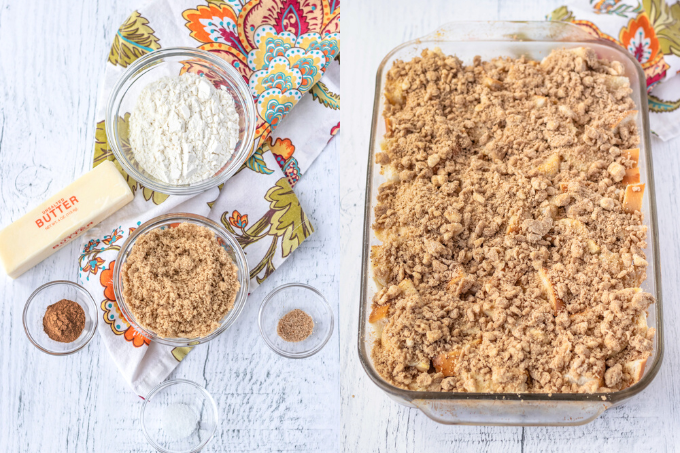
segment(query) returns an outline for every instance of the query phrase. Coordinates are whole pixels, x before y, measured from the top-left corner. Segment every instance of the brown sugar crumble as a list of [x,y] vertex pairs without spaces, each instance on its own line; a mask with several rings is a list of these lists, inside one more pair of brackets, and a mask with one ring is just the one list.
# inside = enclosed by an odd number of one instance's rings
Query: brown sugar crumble
[[66,299],[62,299],[56,303],[48,306],[43,319],[43,327],[45,332],[51,340],[69,344],[79,338],[85,326],[85,313],[82,307],[77,302]]
[[370,319],[377,337],[371,355],[380,376],[397,387],[415,390],[462,392],[608,392],[626,388],[640,379],[653,347],[655,329],[647,327],[647,310],[655,298],[638,287],[646,279],[646,230],[640,210],[644,189],[638,169],[639,140],[630,86],[620,63],[598,59],[591,49],[555,50],[540,63],[525,58],[484,61],[476,56],[472,65],[464,66],[458,58],[427,50],[409,62],[396,61],[387,74],[384,115],[387,128],[385,140],[376,160],[388,181],[379,186],[373,228],[381,244],[371,248],[373,275],[379,289],[373,299]]
[[124,300],[139,324],[162,337],[175,337],[190,338],[206,336],[220,326],[221,319],[232,309],[240,286],[236,266],[225,249],[220,246],[213,232],[204,227],[188,223],[181,223],[173,228],[151,230],[139,238],[133,247],[122,269]]
[[309,337],[313,332],[314,324],[312,317],[305,312],[299,309],[294,309],[282,317],[277,324],[277,333],[282,339],[288,342],[297,342],[302,341]]

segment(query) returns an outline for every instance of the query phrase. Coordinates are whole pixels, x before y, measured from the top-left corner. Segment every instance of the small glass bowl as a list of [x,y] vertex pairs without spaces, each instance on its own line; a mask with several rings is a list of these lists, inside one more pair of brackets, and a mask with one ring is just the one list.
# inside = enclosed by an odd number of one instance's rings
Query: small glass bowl
[[[29,341],[40,350],[48,354],[59,356],[75,353],[87,345],[93,337],[97,327],[97,306],[93,298],[85,288],[75,283],[68,281],[53,281],[44,284],[36,289],[27,300],[23,313],[23,325]],[[81,334],[76,340],[70,343],[64,343],[53,340],[44,332],[43,319],[48,306],[56,303],[63,299],[67,299],[78,303],[83,309],[85,316],[85,325]]]
[[[270,348],[283,357],[299,359],[309,357],[320,351],[325,345],[332,335],[334,323],[334,316],[331,306],[320,292],[312,286],[299,283],[292,283],[277,287],[264,299],[259,310],[258,323],[262,337]],[[310,336],[299,342],[289,342],[282,339],[277,332],[278,322],[283,316],[295,309],[300,309],[312,317],[314,322],[314,329]]]
[[[143,186],[161,193],[173,195],[190,195],[200,193],[217,186],[223,183],[236,173],[251,153],[254,141],[257,119],[253,97],[246,82],[236,69],[223,59],[209,52],[197,49],[177,47],[154,51],[139,58],[125,71],[112,90],[106,110],[105,126],[108,142],[117,160],[126,172]],[[180,185],[172,185],[158,179],[148,173],[139,165],[134,157],[129,141],[129,117],[134,109],[140,92],[150,83],[167,76],[176,76],[186,71],[199,74],[208,78],[214,85],[224,86],[234,100],[239,117],[239,140],[229,160],[214,176],[196,183]]]
[[[198,345],[210,341],[218,336],[234,323],[244,308],[249,289],[249,270],[245,255],[237,241],[228,231],[218,224],[202,216],[189,213],[172,213],[156,217],[139,226],[127,239],[122,246],[114,267],[113,283],[115,296],[123,315],[137,331],[146,337],[161,344],[178,347]],[[179,223],[190,223],[210,229],[218,239],[223,240],[223,246],[237,267],[240,286],[233,307],[222,319],[218,328],[205,337],[187,338],[177,338],[161,337],[152,331],[140,325],[128,307],[123,296],[123,279],[121,270],[138,238],[142,235],[152,230],[170,228]]]
[[218,423],[218,408],[213,398],[203,387],[189,380],[178,379],[162,382],[151,391],[144,401],[140,410],[140,420],[143,432],[149,443],[160,452],[169,453],[192,453],[200,451],[214,436]]

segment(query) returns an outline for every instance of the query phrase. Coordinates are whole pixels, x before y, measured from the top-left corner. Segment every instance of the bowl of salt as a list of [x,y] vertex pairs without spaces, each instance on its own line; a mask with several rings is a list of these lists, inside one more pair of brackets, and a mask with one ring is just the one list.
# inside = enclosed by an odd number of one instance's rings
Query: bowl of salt
[[203,387],[189,380],[177,379],[163,382],[154,388],[145,399],[140,411],[140,418],[142,429],[149,443],[157,450],[164,453],[192,453],[201,451],[215,434],[218,421],[217,405],[212,397]]

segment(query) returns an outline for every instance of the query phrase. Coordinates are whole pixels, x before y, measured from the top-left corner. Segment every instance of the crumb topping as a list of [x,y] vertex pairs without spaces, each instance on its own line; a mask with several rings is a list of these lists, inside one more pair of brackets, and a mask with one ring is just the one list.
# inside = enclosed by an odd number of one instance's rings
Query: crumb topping
[[371,319],[378,335],[371,355],[380,374],[395,386],[418,390],[469,392],[601,392],[619,390],[637,382],[651,353],[654,329],[647,327],[646,312],[654,297],[638,288],[646,276],[646,227],[642,224],[641,203],[645,185],[639,183],[637,114],[621,64],[598,59],[591,49],[555,50],[540,63],[524,59],[498,58],[487,62],[476,56],[472,65],[464,66],[458,58],[427,50],[409,62],[397,61],[387,74],[384,115],[387,126],[385,141],[375,160],[388,180],[379,187],[373,230],[382,243],[371,250],[374,279],[381,289],[373,296]]

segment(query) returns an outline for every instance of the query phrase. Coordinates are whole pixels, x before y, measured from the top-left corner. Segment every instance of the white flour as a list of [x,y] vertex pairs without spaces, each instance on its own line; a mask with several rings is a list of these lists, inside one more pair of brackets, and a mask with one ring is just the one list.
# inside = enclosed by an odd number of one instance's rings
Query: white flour
[[210,177],[223,167],[233,153],[239,136],[239,119],[232,96],[225,89],[215,89],[210,81],[196,74],[187,73],[176,77],[165,77],[149,84],[142,90],[130,119],[130,141],[134,157],[143,169],[158,179],[171,184],[186,184],[195,183]]

